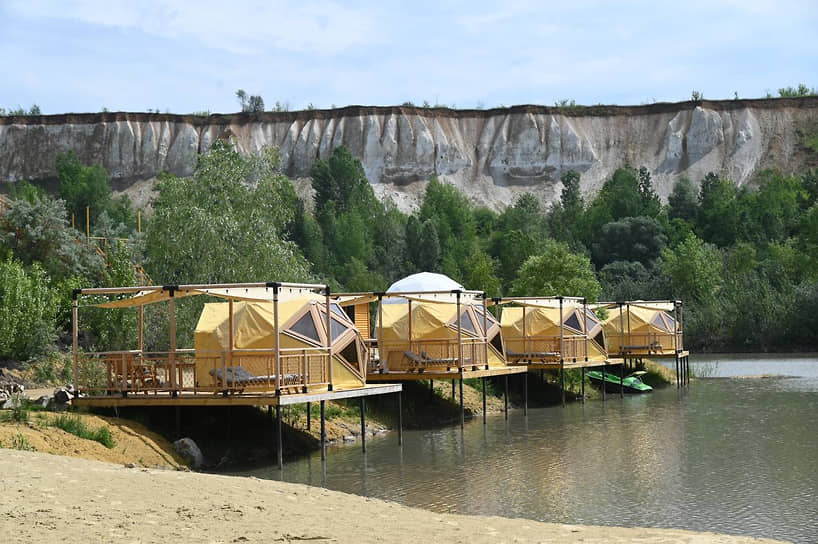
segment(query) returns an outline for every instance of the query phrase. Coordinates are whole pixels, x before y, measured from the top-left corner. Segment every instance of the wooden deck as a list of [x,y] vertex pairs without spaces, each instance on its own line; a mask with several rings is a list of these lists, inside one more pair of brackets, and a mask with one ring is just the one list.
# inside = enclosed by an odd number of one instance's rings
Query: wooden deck
[[688,350],[681,350],[677,352],[673,351],[629,351],[618,352],[617,357],[623,359],[641,358],[656,359],[670,359],[686,357],[690,354]]
[[624,359],[618,358],[612,358],[605,361],[587,361],[583,360],[574,362],[565,361],[564,365],[557,362],[545,362],[539,361],[525,362],[521,361],[516,364],[525,366],[529,371],[542,370],[559,370],[564,368],[565,370],[607,366],[624,364]]
[[153,394],[132,393],[125,397],[118,395],[85,397],[74,399],[71,403],[76,406],[101,407],[152,406],[284,406],[304,403],[357,398],[402,392],[402,384],[368,384],[361,388],[290,394],[277,396],[273,393],[236,393],[225,395],[220,394],[181,392],[175,397],[167,393]]
[[479,378],[517,374],[525,373],[527,370],[525,366],[520,365],[518,366],[496,367],[484,368],[476,370],[466,369],[454,369],[450,371],[426,371],[422,372],[396,371],[378,372],[367,374],[367,382],[374,382],[412,381],[429,380],[453,380]]

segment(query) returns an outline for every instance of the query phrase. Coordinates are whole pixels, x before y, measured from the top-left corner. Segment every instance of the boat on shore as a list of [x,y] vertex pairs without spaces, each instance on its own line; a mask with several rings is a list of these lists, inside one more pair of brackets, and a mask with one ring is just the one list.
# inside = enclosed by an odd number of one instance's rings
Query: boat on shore
[[[605,391],[609,393],[618,393],[621,387],[625,393],[636,394],[647,393],[653,391],[652,387],[642,382],[641,376],[647,373],[644,371],[636,371],[622,378],[620,384],[620,375],[609,373],[605,373],[604,378]],[[592,370],[586,373],[586,375],[594,386],[601,387],[603,383],[603,375],[602,371]]]

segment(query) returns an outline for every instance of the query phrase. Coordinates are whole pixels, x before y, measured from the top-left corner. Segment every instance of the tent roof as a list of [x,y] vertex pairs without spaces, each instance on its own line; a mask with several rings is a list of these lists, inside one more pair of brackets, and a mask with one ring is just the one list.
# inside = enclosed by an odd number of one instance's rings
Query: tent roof
[[589,308],[596,309],[603,308],[607,309],[618,308],[620,305],[657,311],[662,310],[672,312],[676,307],[678,301],[648,301],[634,300],[636,301],[616,302],[604,302],[589,304]]
[[517,298],[511,297],[501,299],[495,304],[502,305],[513,304],[517,306],[521,306],[543,308],[551,308],[558,309],[560,306],[560,298],[562,298],[562,304],[564,309],[575,308],[581,308],[584,304],[584,299],[577,297],[519,297]]

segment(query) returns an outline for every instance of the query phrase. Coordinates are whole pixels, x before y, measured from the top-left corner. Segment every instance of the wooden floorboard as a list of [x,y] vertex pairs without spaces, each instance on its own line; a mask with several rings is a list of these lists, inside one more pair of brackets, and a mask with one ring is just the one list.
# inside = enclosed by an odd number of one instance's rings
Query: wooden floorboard
[[439,380],[468,379],[525,373],[527,370],[525,366],[508,366],[506,367],[492,367],[488,369],[468,370],[464,369],[461,373],[459,370],[445,371],[432,371],[416,372],[396,371],[388,372],[367,374],[367,382],[413,381],[426,380],[432,379]]

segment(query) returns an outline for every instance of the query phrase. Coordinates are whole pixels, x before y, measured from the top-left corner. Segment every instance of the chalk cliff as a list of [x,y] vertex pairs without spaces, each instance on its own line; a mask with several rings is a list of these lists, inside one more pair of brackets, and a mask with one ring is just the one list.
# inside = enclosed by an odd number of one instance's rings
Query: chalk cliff
[[84,162],[104,165],[118,189],[129,190],[143,205],[156,176],[164,170],[183,176],[192,174],[198,155],[219,138],[232,138],[243,153],[252,153],[269,144],[281,149],[284,171],[303,185],[314,159],[328,156],[334,147],[342,144],[362,160],[367,176],[379,196],[392,196],[404,210],[415,204],[432,175],[456,186],[475,202],[499,209],[523,192],[531,192],[547,203],[560,197],[560,174],[569,168],[581,172],[581,188],[587,193],[595,192],[614,170],[628,163],[650,169],[657,192],[665,198],[680,175],[699,181],[708,171],[722,173],[741,185],[748,183],[759,169],[773,167],[789,172],[808,166],[814,159],[800,144],[799,130],[818,119],[818,97],[794,99],[710,101],[638,106],[604,106],[565,108],[526,106],[487,110],[462,110],[352,106],[340,109],[274,113],[199,116],[137,113],[73,114],[0,118],[0,181],[54,180],[56,155],[72,148]]

